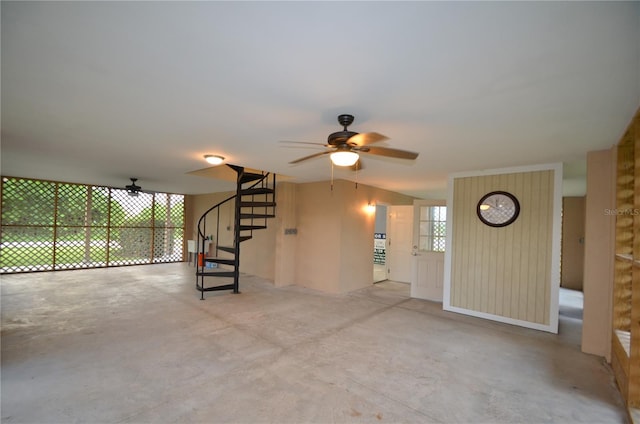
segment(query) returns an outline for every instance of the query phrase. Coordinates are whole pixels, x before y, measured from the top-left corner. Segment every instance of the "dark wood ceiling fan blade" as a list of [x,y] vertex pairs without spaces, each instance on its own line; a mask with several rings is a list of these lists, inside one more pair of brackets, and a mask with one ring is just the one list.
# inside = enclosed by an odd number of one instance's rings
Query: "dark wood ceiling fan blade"
[[416,159],[419,155],[418,153],[402,150],[383,147],[378,147],[372,146],[360,151],[370,154],[390,157],[404,159]]
[[347,142],[350,144],[354,144],[359,146],[363,146],[367,145],[386,140],[388,139],[388,137],[378,133],[374,132],[368,133],[360,133],[353,136],[349,138]]
[[327,154],[331,153],[331,151],[324,151],[300,158],[290,162],[288,163],[292,164],[296,164],[306,160],[321,156]]

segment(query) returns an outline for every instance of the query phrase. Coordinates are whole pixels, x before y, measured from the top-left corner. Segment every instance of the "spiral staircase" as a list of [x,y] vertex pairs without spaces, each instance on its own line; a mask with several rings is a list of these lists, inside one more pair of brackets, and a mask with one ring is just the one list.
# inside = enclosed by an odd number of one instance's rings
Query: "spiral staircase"
[[[236,193],[208,209],[199,219],[197,226],[197,234],[198,254],[196,269],[196,287],[204,301],[204,292],[211,291],[232,290],[233,293],[239,293],[240,246],[242,242],[249,240],[253,237],[254,231],[266,229],[268,220],[275,217],[275,200],[276,174],[266,172],[258,173],[245,171],[244,167],[233,165],[227,165],[237,173],[236,186]],[[233,206],[233,225],[226,225],[221,222],[221,210],[228,205]],[[223,246],[218,243],[221,239],[221,230],[230,230],[233,226],[232,244]]]

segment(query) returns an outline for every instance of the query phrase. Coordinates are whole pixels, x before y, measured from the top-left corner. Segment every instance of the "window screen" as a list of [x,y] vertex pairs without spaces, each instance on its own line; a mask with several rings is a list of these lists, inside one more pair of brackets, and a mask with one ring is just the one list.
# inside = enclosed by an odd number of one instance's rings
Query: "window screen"
[[1,210],[0,231],[0,274],[7,273],[86,268],[181,261],[183,257],[184,219],[184,196],[179,194],[157,193],[141,193],[133,197],[124,189],[7,177],[3,177],[0,193]]
[[419,249],[422,251],[435,252],[445,252],[446,228],[446,206],[421,206],[420,209]]

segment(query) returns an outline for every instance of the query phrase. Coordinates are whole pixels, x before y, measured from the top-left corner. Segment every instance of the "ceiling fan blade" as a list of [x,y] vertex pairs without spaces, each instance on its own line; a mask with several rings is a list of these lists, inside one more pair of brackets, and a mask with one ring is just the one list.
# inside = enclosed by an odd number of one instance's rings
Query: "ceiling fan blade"
[[416,159],[419,155],[418,153],[402,150],[383,147],[367,147],[360,150],[365,153],[396,158],[405,159]]
[[280,143],[302,144],[309,145],[317,145],[327,147],[329,147],[329,145],[325,143],[308,142],[294,141],[285,140],[281,140]]
[[389,139],[388,137],[378,133],[371,132],[369,133],[363,133],[357,134],[349,138],[347,141],[350,144],[354,144],[359,146],[363,146]]
[[300,158],[290,162],[288,163],[293,164],[299,163],[306,160],[321,156],[332,152],[330,151],[325,151],[317,153],[311,155]]

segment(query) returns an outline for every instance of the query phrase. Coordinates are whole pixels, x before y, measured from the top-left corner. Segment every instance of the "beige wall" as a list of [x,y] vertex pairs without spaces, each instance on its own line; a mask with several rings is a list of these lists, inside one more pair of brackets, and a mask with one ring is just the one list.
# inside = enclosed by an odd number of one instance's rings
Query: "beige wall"
[[583,325],[582,334],[582,352],[604,356],[607,361],[611,361],[612,296],[613,288],[613,263],[615,239],[615,216],[607,215],[604,211],[615,209],[615,191],[616,153],[614,147],[608,150],[589,152],[587,156],[587,191],[585,209],[585,252],[583,289],[584,295]]
[[296,256],[296,283],[302,286],[333,293],[343,293],[372,285],[373,259],[373,240],[375,215],[365,210],[368,203],[376,203],[396,205],[413,203],[413,197],[360,184],[356,187],[355,183],[343,180],[335,180],[332,192],[330,182],[298,184],[296,194],[298,230]]
[[[275,241],[276,227],[270,219],[267,229],[254,231],[252,239],[242,242],[241,248],[242,252],[240,258],[240,271],[246,273],[273,280],[275,273],[275,251],[273,247]],[[234,195],[234,192],[221,192],[209,194],[190,196],[192,205],[189,212],[191,225],[187,226],[187,234],[185,238],[195,240],[197,239],[197,223],[200,216],[212,206]],[[233,246],[233,221],[235,200],[231,200],[220,207],[220,232],[218,241],[219,245],[228,246]],[[216,234],[215,228],[217,225],[215,213],[207,217],[205,235]],[[226,252],[219,252],[219,256],[227,256]]]
[[274,286],[284,286],[296,284],[295,274],[296,268],[297,233],[297,203],[296,199],[297,185],[289,182],[278,183],[276,194],[276,203],[277,203],[275,223],[275,253]]
[[275,274],[275,260],[276,254],[275,243],[275,239],[277,228],[276,221],[270,218],[267,222],[267,229],[254,231],[252,239],[241,242],[240,269],[241,272],[262,277],[274,282]]
[[342,221],[340,204],[342,199],[342,190],[338,190],[340,182],[336,181],[334,191],[330,190],[329,183],[325,182],[298,184],[296,194],[296,203],[298,231],[296,238],[296,261],[295,280],[296,284],[318,290],[335,293],[340,292],[340,270],[342,263],[340,255],[341,249],[341,241]]
[[[360,184],[356,187],[355,183],[343,180],[335,180],[332,191],[330,181],[299,184],[284,182],[278,184],[276,196],[276,218],[268,220],[268,229],[255,231],[253,239],[243,242],[241,246],[240,271],[272,280],[276,286],[295,284],[330,293],[343,293],[371,285],[373,269],[373,240],[375,215],[364,210],[368,203],[380,203],[392,205],[412,205],[414,197]],[[209,207],[233,194],[226,192],[193,196],[187,220],[194,223]],[[222,209],[221,220],[223,224],[223,244],[231,245],[232,231],[226,231],[226,223],[232,224],[232,203]],[[187,238],[196,239],[195,223],[187,233]],[[297,230],[296,234],[284,234],[289,229]]]
[[[192,225],[187,227],[185,238],[195,240],[197,239],[197,222],[201,215],[212,206],[234,195],[234,192],[221,192],[201,195],[188,196],[193,200],[190,202],[192,206],[190,211],[190,221]],[[221,207],[220,221],[221,229],[219,241],[219,245],[229,246],[233,245],[233,210],[234,204],[232,200]],[[215,229],[216,223],[213,217],[209,217],[206,222],[205,236],[215,233]]]
[[[549,325],[552,257],[552,238],[554,203],[554,170],[474,176],[454,179],[453,194],[453,226],[451,258],[450,303],[452,307],[536,324]],[[484,194],[497,190],[508,191],[517,197],[521,206],[520,215],[514,223],[505,227],[495,228],[485,225],[477,218],[476,211],[477,202]]]
[[563,197],[563,204],[562,233],[562,257],[561,280],[561,287],[581,291],[583,287],[584,259],[584,242],[585,220],[585,197]]

